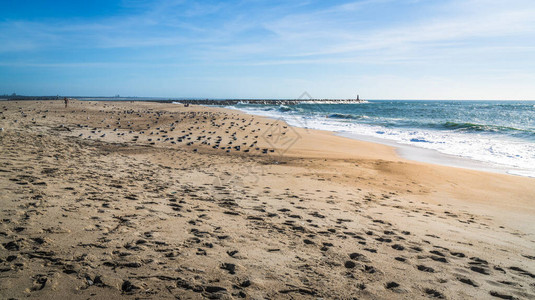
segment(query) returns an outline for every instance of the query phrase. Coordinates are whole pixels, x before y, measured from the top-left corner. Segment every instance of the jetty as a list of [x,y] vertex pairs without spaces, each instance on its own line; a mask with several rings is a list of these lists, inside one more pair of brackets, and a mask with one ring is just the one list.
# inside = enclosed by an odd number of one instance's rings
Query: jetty
[[[361,103],[368,102],[357,97],[356,99],[312,99],[308,98],[292,99],[195,99],[173,98],[138,97],[98,97],[76,96],[68,96],[68,98],[72,100],[91,101],[134,101],[168,103],[175,103],[187,105],[206,105],[227,106],[241,104],[275,105],[286,105],[309,104],[344,104]],[[20,101],[29,100],[60,100],[64,99],[64,96],[33,96],[11,95],[0,95],[1,100],[16,100]]]
[[210,99],[196,99],[194,100],[161,100],[157,102],[173,103],[177,103],[191,105],[220,105],[225,106],[241,104],[275,105],[286,105],[309,104],[343,104],[362,103],[367,101],[359,99],[224,99],[220,100]]

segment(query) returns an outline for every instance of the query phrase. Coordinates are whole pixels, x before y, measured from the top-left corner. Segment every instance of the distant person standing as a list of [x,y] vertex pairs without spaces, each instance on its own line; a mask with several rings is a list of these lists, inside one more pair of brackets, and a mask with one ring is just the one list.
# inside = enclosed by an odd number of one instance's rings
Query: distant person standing
[[67,108],[69,101],[67,97],[64,98],[65,108]]

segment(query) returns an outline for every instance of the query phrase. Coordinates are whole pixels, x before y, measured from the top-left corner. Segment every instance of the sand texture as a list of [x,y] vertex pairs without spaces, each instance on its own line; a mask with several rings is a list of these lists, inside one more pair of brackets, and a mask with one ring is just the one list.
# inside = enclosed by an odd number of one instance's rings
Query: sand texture
[[327,132],[288,127],[285,123],[224,109],[139,102],[71,102],[67,109],[61,101],[0,102],[0,208],[0,298],[79,299],[241,299],[472,299],[535,299],[535,179],[424,164],[400,159],[393,148],[339,137]]

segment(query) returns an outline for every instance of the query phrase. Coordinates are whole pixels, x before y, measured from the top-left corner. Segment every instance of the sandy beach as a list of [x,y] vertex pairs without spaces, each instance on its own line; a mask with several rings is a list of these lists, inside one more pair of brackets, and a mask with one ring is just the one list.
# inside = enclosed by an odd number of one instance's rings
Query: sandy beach
[[0,101],[0,208],[0,299],[36,298],[41,299],[241,299],[535,299],[535,179],[427,164],[401,159],[392,147],[340,137],[329,132],[290,127],[284,122],[219,108],[142,102],[106,102],[72,101],[66,109],[62,101]]

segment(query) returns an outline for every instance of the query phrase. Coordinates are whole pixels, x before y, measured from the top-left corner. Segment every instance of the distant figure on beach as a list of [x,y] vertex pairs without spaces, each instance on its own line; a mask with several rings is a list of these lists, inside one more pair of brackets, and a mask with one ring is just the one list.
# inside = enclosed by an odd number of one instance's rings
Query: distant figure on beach
[[67,108],[68,104],[69,101],[67,97],[64,98],[65,108]]

